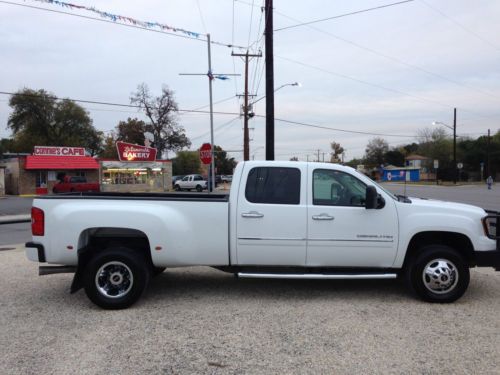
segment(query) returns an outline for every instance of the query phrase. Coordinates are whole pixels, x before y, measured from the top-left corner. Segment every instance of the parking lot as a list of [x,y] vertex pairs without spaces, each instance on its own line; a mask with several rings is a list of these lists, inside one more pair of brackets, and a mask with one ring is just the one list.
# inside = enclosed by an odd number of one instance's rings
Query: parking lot
[[[472,269],[470,287],[463,298],[453,304],[445,305],[424,303],[411,297],[402,282],[388,280],[370,281],[320,281],[236,279],[231,275],[205,267],[168,270],[154,280],[143,298],[129,310],[107,311],[99,309],[88,300],[83,291],[70,295],[71,274],[37,277],[37,265],[26,260],[21,245],[9,245],[9,238],[16,241],[29,239],[29,224],[18,224],[16,234],[5,224],[0,230],[0,282],[0,368],[2,374],[243,374],[338,374],[351,373],[498,374],[500,353],[500,273],[489,269]],[[500,209],[499,191],[488,191],[483,187],[412,187],[408,194],[436,198],[440,195],[449,199]],[[402,194],[402,186],[390,184],[389,189]]]

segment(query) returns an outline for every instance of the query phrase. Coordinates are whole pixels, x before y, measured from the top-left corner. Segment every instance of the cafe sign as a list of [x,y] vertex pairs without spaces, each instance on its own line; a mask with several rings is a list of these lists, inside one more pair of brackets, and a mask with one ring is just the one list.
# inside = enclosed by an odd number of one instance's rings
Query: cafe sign
[[156,161],[157,149],[149,147],[118,141],[116,144],[118,153],[118,157],[120,161]]
[[33,155],[40,156],[85,156],[85,148],[81,147],[76,147],[54,146],[35,146],[34,149]]

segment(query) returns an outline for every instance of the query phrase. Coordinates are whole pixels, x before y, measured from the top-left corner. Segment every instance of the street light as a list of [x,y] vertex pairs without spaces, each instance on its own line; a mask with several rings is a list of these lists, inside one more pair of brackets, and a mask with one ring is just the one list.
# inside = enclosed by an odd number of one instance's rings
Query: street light
[[[297,82],[293,82],[295,83],[290,83],[284,84],[275,89],[274,92],[275,92],[283,88],[283,87],[290,86],[295,86],[300,87],[302,86],[301,83]],[[258,99],[252,102],[251,105],[252,105],[265,98],[267,96],[263,96]]]
[[453,127],[442,122],[438,121],[433,121],[432,124],[435,125],[441,125],[453,130],[453,168],[454,168],[453,172],[453,176],[454,184],[458,183],[457,182],[457,170],[456,149],[456,137],[457,139],[456,130],[456,108],[454,108],[454,120]]

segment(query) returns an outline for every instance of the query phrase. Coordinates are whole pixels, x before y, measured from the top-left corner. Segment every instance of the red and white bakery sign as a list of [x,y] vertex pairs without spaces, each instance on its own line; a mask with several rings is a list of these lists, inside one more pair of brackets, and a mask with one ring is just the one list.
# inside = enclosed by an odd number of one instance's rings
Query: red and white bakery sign
[[33,155],[42,156],[85,156],[85,148],[81,147],[76,147],[54,146],[34,146],[34,150]]
[[118,141],[116,144],[118,152],[118,156],[120,161],[155,161],[156,159],[157,149],[139,145]]

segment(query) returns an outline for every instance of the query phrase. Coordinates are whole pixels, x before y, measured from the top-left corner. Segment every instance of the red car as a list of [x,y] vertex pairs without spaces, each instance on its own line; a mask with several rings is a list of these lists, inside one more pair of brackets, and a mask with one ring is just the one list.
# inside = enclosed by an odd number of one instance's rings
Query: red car
[[55,194],[59,193],[74,192],[100,192],[100,187],[99,183],[91,183],[87,182],[86,178],[81,176],[65,176],[63,180],[55,185],[52,190]]

